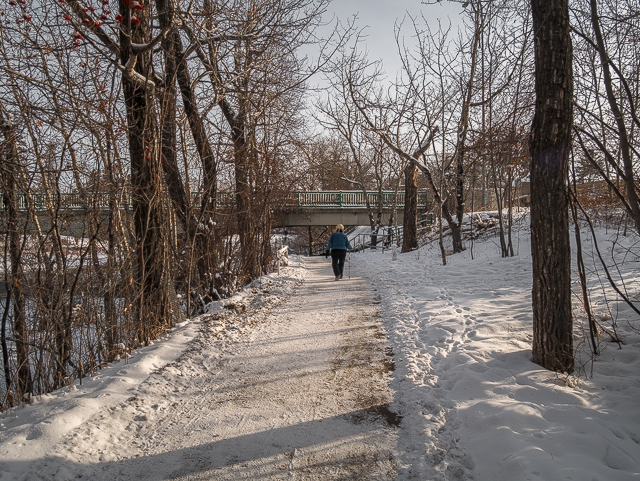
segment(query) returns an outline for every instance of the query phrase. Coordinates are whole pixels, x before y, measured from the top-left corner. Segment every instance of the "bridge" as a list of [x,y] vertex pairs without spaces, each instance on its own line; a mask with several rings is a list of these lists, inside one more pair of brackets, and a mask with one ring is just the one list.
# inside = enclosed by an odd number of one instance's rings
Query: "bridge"
[[[279,209],[282,214],[280,224],[287,227],[304,226],[325,226],[340,223],[344,225],[369,225],[367,201],[375,212],[379,204],[382,206],[382,223],[387,224],[394,213],[397,217],[398,224],[402,224],[405,199],[404,191],[367,192],[366,196],[362,191],[343,191],[294,191],[280,204]],[[88,204],[90,210],[107,213],[109,206],[109,194],[102,192],[86,194],[84,198],[78,193],[59,193],[47,195],[42,193],[18,195],[18,209],[23,212],[33,209],[39,220],[43,229],[47,229],[50,224],[48,204],[50,203],[54,211],[60,211],[63,222],[62,228],[71,236],[79,236],[86,232],[83,217]],[[217,206],[232,208],[235,202],[235,193],[219,192],[217,200]],[[5,230],[6,214],[3,195],[0,192],[0,232]],[[426,209],[428,201],[427,191],[421,190],[418,195],[418,210]],[[131,196],[123,196],[120,205],[120,210],[132,210]],[[192,205],[197,207],[201,206],[202,196],[198,193],[192,193]]]
[[[382,208],[382,224],[388,224],[391,216],[396,213],[398,224],[402,224],[405,200],[405,192],[383,191],[381,194],[377,192],[367,192],[367,199],[362,191],[303,191],[293,193],[284,214],[283,222],[284,226],[321,226],[334,225],[339,223],[347,226],[362,225],[369,225],[369,220],[366,200],[375,213],[380,202]],[[426,189],[418,192],[418,209],[427,209],[428,197]]]

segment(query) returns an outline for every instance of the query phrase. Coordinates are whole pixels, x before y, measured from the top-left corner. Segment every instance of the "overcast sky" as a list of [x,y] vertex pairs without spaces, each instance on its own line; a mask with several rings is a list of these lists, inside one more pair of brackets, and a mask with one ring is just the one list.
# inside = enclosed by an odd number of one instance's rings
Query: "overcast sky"
[[[420,0],[333,0],[325,17],[327,21],[334,15],[344,23],[350,17],[356,14],[358,18],[356,24],[357,28],[364,28],[367,36],[365,43],[371,59],[382,59],[388,76],[393,78],[400,65],[394,33],[394,27],[396,23],[400,24],[407,14],[417,17],[422,13],[435,29],[439,17],[445,25],[450,21],[455,25],[459,23],[460,5],[444,0],[436,5],[423,5]],[[404,37],[410,37],[412,33],[410,21],[407,16],[402,32]]]

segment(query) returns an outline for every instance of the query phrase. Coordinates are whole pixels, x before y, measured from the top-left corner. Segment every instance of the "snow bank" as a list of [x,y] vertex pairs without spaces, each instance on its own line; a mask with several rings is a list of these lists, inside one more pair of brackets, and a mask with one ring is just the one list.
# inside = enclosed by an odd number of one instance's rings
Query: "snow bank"
[[[0,413],[0,480],[71,479],[78,468],[68,457],[70,452],[80,449],[87,453],[87,461],[103,461],[108,446],[118,441],[122,431],[132,429],[134,422],[145,422],[165,410],[166,406],[141,406],[140,395],[147,389],[146,384],[156,382],[153,375],[161,370],[174,371],[177,378],[188,378],[193,368],[187,365],[178,370],[174,367],[179,357],[189,349],[198,349],[203,338],[214,336],[218,339],[237,336],[251,326],[235,325],[232,314],[249,309],[256,311],[282,301],[291,295],[304,273],[299,259],[292,259],[296,267],[282,269],[280,276],[264,276],[230,298],[207,305],[209,313],[178,325],[152,345],[136,351],[129,357],[102,370],[95,376],[86,378],[54,393],[34,398],[32,404]],[[87,479],[102,479],[99,467],[89,462],[83,469]],[[179,396],[177,383],[155,388]],[[125,412],[129,415],[114,416],[113,412]]]

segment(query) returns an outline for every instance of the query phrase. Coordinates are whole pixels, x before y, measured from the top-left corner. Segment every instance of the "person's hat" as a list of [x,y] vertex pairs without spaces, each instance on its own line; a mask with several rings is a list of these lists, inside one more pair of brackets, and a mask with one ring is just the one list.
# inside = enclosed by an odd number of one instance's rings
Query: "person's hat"
[[336,230],[342,231],[344,230],[344,226],[341,224],[337,224],[336,226]]

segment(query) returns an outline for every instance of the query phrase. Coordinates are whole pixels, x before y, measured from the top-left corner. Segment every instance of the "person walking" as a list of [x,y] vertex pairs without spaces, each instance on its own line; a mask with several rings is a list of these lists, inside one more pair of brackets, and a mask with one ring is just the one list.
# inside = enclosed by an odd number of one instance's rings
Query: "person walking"
[[341,224],[336,224],[336,231],[331,234],[327,245],[325,254],[327,258],[331,253],[332,261],[332,267],[336,282],[337,280],[342,279],[346,255],[348,250],[352,248],[347,236],[344,232],[344,226]]

